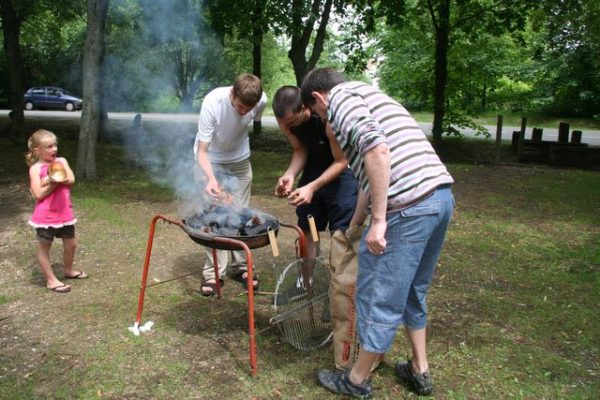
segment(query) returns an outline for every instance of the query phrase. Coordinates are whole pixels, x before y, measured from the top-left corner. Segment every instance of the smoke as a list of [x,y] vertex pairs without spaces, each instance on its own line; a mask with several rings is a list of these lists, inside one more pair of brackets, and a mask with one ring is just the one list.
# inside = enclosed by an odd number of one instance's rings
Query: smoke
[[[234,75],[234,63],[225,61],[221,44],[204,19],[203,3],[195,0],[116,0],[111,3],[110,17],[112,27],[104,61],[104,101],[109,111],[122,111],[168,113],[183,111],[198,111],[197,102],[199,92],[206,92],[231,80]],[[138,167],[147,170],[155,182],[172,189],[181,204],[178,211],[182,217],[201,212],[214,202],[205,191],[204,177],[194,158],[193,145],[196,132],[196,123],[155,121],[138,114],[130,126],[120,130],[118,140]],[[237,188],[237,178],[217,169],[214,174],[226,191],[235,192]]]
[[[145,123],[139,113],[134,119],[132,128],[122,132],[122,143],[130,158],[140,167],[148,171],[152,180],[161,185],[171,188],[178,200],[178,212],[180,216],[187,217],[203,212],[215,204],[216,200],[205,191],[206,181],[205,176],[194,157],[193,147],[195,136],[195,124],[183,122],[159,122]],[[213,172],[223,191],[229,193],[237,193],[239,185],[238,179],[230,173],[213,165]]]
[[203,94],[236,76],[235,63],[228,62],[221,41],[205,20],[201,2],[193,0],[116,0],[111,3],[110,17],[111,24],[104,63],[104,83],[105,103],[110,111],[154,112],[197,111],[199,93]]

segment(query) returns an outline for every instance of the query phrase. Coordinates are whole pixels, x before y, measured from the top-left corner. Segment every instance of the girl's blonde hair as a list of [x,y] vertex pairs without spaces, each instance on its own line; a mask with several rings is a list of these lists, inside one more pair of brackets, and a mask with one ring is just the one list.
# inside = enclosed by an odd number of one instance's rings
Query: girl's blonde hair
[[34,164],[39,161],[39,157],[38,148],[44,140],[48,139],[53,140],[57,142],[57,138],[55,134],[47,130],[39,129],[30,136],[28,140],[28,146],[29,152],[25,156],[26,163],[30,166]]

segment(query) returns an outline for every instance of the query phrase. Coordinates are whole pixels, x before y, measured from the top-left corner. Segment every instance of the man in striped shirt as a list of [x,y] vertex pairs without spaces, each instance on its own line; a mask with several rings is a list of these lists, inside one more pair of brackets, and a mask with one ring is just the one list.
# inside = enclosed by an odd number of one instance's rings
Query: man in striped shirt
[[400,104],[376,88],[362,82],[348,81],[333,68],[320,68],[309,72],[303,81],[301,91],[303,102],[329,123],[354,173],[359,179],[360,190],[356,210],[349,226],[362,224],[370,212],[370,224],[360,248],[356,296],[357,320],[361,349],[357,360],[351,370],[335,371],[321,370],[318,375],[319,383],[334,392],[364,398],[371,397],[370,375],[372,364],[391,347],[398,327],[404,325],[412,347],[412,359],[396,364],[396,373],[420,395],[430,394],[433,386],[428,369],[426,350],[426,297],[454,206],[454,201],[450,187],[453,180],[415,120]]

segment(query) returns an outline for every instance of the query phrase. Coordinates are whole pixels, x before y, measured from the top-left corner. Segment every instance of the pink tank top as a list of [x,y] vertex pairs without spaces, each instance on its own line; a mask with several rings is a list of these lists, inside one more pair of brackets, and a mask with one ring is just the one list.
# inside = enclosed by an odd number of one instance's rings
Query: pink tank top
[[[46,228],[50,227],[57,228],[68,225],[74,225],[77,221],[74,216],[70,196],[70,186],[63,184],[58,184],[51,194],[41,200],[36,202],[33,213],[29,221],[30,225],[40,228]],[[40,178],[44,179],[47,175],[49,164],[41,165],[40,172]]]

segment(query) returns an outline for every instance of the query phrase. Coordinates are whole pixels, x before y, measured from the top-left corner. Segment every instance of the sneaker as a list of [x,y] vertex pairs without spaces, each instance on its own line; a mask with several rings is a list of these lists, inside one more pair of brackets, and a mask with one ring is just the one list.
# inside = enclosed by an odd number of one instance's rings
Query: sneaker
[[417,394],[420,395],[427,396],[431,394],[433,387],[433,382],[431,376],[428,371],[421,373],[414,373],[412,366],[412,361],[410,360],[404,363],[398,362],[395,367],[395,371],[398,377],[405,382],[411,385]]
[[319,371],[317,376],[319,384],[336,394],[342,394],[363,399],[370,399],[372,396],[372,390],[369,381],[356,385],[351,382],[349,377],[350,369],[338,370],[331,371],[324,369]]

